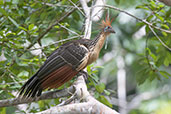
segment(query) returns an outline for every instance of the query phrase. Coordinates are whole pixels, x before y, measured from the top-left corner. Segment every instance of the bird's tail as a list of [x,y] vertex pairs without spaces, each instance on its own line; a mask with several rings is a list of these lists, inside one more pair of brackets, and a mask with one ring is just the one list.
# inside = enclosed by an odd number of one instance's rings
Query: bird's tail
[[21,88],[19,92],[19,97],[23,97],[21,98],[26,97],[27,98],[31,97],[40,96],[42,92],[42,88],[39,86],[41,85],[40,81],[36,75],[37,75],[37,73],[31,77]]

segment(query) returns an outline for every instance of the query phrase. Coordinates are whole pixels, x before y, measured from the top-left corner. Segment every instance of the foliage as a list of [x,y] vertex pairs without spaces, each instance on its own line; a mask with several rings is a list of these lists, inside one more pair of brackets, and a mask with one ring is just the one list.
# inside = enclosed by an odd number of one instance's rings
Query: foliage
[[[169,76],[171,76],[168,72],[163,70],[163,67],[168,67],[171,62],[171,50],[168,49],[164,47],[162,43],[155,37],[147,24],[145,29],[147,34],[145,53],[144,59],[139,60],[139,61],[143,67],[143,69],[138,73],[143,74],[138,76],[137,79],[140,85],[142,83],[148,78],[146,77],[142,78],[142,75],[150,76],[149,78],[151,81],[156,78],[159,80],[160,80],[161,76],[166,77],[164,78],[169,78]],[[158,26],[164,29],[169,30],[170,30],[171,23],[170,18],[171,9],[167,7],[161,3],[156,3],[156,1],[150,0],[147,2],[149,3],[145,3],[136,7],[136,8],[140,9],[144,9],[144,10],[149,12],[145,14],[145,19],[153,25]],[[171,46],[171,34],[167,34],[166,32],[158,30],[154,30],[157,34],[165,44],[169,47]]]
[[[4,99],[8,99],[16,97],[16,93],[26,80],[34,74],[43,63],[48,55],[51,53],[62,44],[70,40],[78,39],[82,32],[84,20],[84,16],[77,10],[56,25],[41,38],[41,37],[55,21],[59,19],[71,10],[70,6],[74,6],[66,0],[44,0],[7,0],[5,1],[0,1],[0,77],[0,100]],[[112,35],[108,38],[108,46],[106,50],[104,47],[97,62],[101,66],[94,64],[90,65],[86,68],[90,76],[87,85],[90,91],[92,91],[95,98],[112,108],[116,108],[107,98],[112,97],[116,97],[116,92],[117,86],[116,82],[117,68],[116,60],[117,56],[123,56],[126,65],[125,68],[127,72],[127,94],[128,99],[132,99],[131,95],[135,95],[153,87],[156,89],[165,85],[169,85],[171,73],[170,71],[171,57],[171,51],[166,48],[162,44],[153,33],[149,26],[141,22],[138,22],[134,19],[114,10],[109,9],[111,17],[118,15],[112,26],[115,28],[116,34]],[[161,3],[154,0],[138,1],[134,0],[130,0],[127,2],[124,0],[108,0],[107,4],[114,5],[127,11],[140,18],[145,20],[155,26],[168,30],[170,30],[171,24],[171,8]],[[47,109],[52,106],[59,104],[59,99],[54,100],[38,101],[39,102],[29,104],[27,110],[21,110],[15,107],[1,108],[0,112],[1,114],[19,112],[19,113],[38,112]],[[167,46],[171,48],[171,35],[161,30],[154,29],[154,31],[157,35]],[[129,113],[149,113],[153,112],[160,113],[160,111],[165,110],[162,106],[157,110],[148,111],[142,105],[140,108],[132,111]],[[157,101],[160,105],[159,101],[163,103],[167,104],[167,108],[171,101],[167,102],[168,96]],[[143,31],[141,30],[145,25],[145,33],[142,37],[140,33],[138,38],[135,33]],[[92,37],[94,37],[97,33],[97,26],[93,26]],[[61,87],[60,89],[71,85],[72,81]],[[153,101],[150,100],[145,103],[141,103],[143,105],[149,104]],[[138,91],[134,93],[129,96],[131,90]],[[76,4],[79,2],[76,0],[71,0]],[[72,31],[67,31],[64,27],[68,28]],[[93,24],[95,25],[100,22],[94,22]],[[56,3],[59,6],[55,6]],[[41,42],[37,41],[41,39]],[[90,4],[94,2],[90,2]]]

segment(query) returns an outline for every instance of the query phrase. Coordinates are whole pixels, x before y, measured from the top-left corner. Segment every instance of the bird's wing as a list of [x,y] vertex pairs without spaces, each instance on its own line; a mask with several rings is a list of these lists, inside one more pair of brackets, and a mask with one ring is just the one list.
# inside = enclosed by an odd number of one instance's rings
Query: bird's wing
[[50,55],[42,66],[39,70],[37,75],[40,79],[41,78],[49,74],[49,73],[54,71],[54,69],[57,69],[61,67],[62,66],[67,65],[71,67],[75,70],[77,69],[82,62],[84,58],[88,52],[89,51],[86,46],[86,45],[79,42],[85,39],[81,39],[81,40],[74,41],[66,43],[59,48]]
[[[89,50],[88,49],[86,45],[86,44],[82,43],[84,39],[80,39],[82,40],[73,41],[66,43],[65,44],[61,46],[49,56],[45,62],[35,75],[30,78],[23,86],[21,89],[20,94],[28,97],[30,96],[34,97],[35,95],[38,96],[40,95],[43,89],[49,88],[53,88],[58,87],[62,85],[66,82],[70,80],[81,70],[86,67],[86,59],[85,57]],[[88,42],[90,41],[86,40],[84,41]]]

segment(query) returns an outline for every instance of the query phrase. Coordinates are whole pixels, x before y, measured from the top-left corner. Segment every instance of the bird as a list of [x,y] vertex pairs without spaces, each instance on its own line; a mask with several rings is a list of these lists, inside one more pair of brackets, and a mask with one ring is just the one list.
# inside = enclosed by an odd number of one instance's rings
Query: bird
[[42,93],[43,90],[48,89],[57,88],[61,86],[65,83],[72,79],[72,78],[80,73],[86,71],[83,71],[86,66],[92,63],[97,60],[100,52],[108,35],[115,32],[111,25],[112,21],[112,19],[106,17],[101,23],[100,25],[101,25],[100,31],[94,39],[83,39],[73,40],[63,44],[53,52],[49,55],[44,63],[34,75],[29,79],[25,83],[20,89],[19,92],[19,96],[22,97],[28,98],[39,97]]

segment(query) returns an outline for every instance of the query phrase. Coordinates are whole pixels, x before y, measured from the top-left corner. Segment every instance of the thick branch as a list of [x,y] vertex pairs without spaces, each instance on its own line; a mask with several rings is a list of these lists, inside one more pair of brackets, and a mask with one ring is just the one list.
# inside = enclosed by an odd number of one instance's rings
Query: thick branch
[[71,113],[84,114],[82,113],[89,114],[117,114],[119,113],[114,110],[113,110],[105,105],[101,103],[92,97],[87,90],[87,87],[85,82],[83,76],[80,76],[75,83],[76,92],[77,98],[85,102],[81,103],[76,103],[63,106],[57,107],[59,106],[53,107],[50,109],[37,113],[38,114],[45,114],[49,113],[47,114],[58,113],[63,113],[63,114],[67,113]]
[[86,0],[80,0],[81,5],[85,14],[87,14],[85,16],[86,20],[85,21],[85,25],[84,38],[90,39],[91,35],[91,27],[92,23],[91,18],[91,11],[87,4]]

